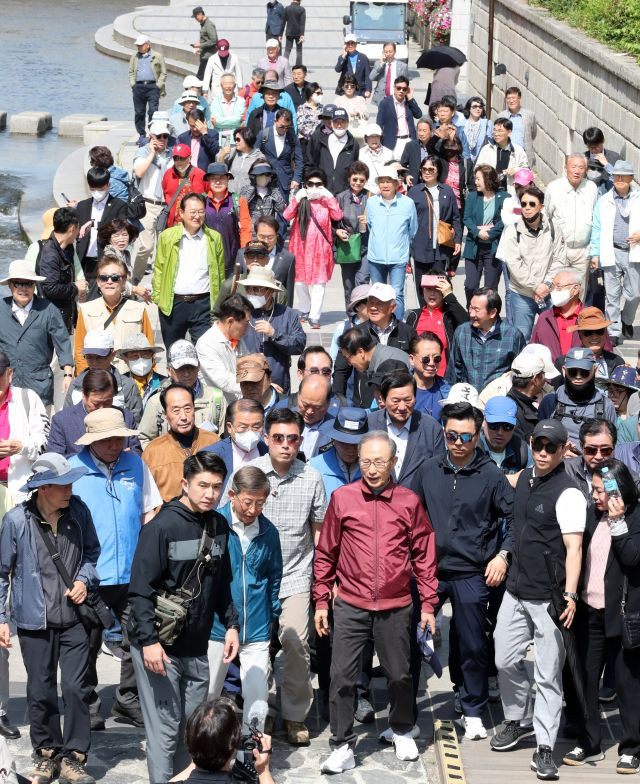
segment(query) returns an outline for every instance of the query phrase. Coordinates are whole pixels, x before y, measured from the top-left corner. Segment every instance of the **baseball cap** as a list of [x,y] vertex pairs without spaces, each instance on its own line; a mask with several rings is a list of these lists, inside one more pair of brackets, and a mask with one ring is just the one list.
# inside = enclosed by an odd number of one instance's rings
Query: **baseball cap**
[[136,38],[134,43],[136,46],[140,46],[145,44],[146,43],[150,43],[150,38],[145,35],[141,35]]
[[542,344],[534,343],[530,343],[524,347],[518,356],[533,355],[539,357],[543,360],[546,380],[550,380],[559,377],[560,373],[554,364],[550,350],[548,347]]
[[265,373],[269,371],[269,365],[265,358],[262,354],[251,354],[238,358],[236,365],[236,380],[238,383],[247,382],[254,382],[261,381],[264,377]]
[[484,405],[480,399],[478,392],[470,383],[455,383],[450,389],[447,398],[439,401],[442,407],[449,405],[460,403],[468,403],[479,410],[484,411]]
[[398,181],[399,177],[397,168],[396,167],[390,165],[382,166],[376,178],[376,183],[379,183],[380,179],[385,178],[389,178],[395,181]]
[[417,643],[422,657],[430,666],[437,678],[442,677],[443,669],[438,654],[435,650],[435,644],[428,623],[423,630],[418,623],[417,630]]
[[340,107],[336,107],[333,112],[332,118],[333,120],[340,119],[347,120],[348,122],[349,117],[348,113],[345,109]]
[[377,282],[370,286],[367,298],[375,298],[383,302],[388,302],[395,301],[397,297],[395,289],[391,285]]
[[251,255],[268,255],[269,251],[267,246],[265,243],[258,240],[252,240],[244,247],[244,256]]
[[377,135],[378,136],[382,136],[382,130],[380,126],[376,123],[370,123],[365,126],[363,134],[364,137]]
[[185,91],[188,91],[188,88],[196,87],[201,88],[203,87],[203,82],[196,76],[192,74],[187,75],[183,81],[183,87]]
[[408,363],[405,363],[397,359],[387,359],[380,363],[380,364],[374,372],[370,373],[367,380],[369,385],[378,387],[381,386],[383,379],[389,375],[393,375],[399,371],[409,372]]
[[168,364],[175,370],[188,365],[196,367],[199,366],[199,359],[195,347],[187,340],[181,339],[173,343],[169,349],[168,358]]
[[580,368],[586,370],[591,370],[596,361],[596,358],[594,354],[590,349],[582,348],[571,348],[565,356],[564,367],[569,368]]
[[519,185],[526,186],[530,185],[534,180],[534,174],[530,169],[526,168],[521,168],[516,171],[514,175],[514,183]]
[[226,54],[230,47],[229,41],[226,39],[219,39],[217,43],[217,51],[222,54]]
[[321,108],[319,113],[319,117],[332,118],[334,112],[337,108],[335,104],[330,103],[325,105]]
[[517,404],[512,398],[505,396],[494,396],[487,401],[485,408],[485,420],[489,423],[508,423],[514,425],[517,423]]
[[274,38],[271,38],[266,41],[266,48],[276,48],[280,45],[279,44],[278,40]]
[[198,6],[193,9],[192,13],[192,17],[194,17],[194,19],[197,14],[204,14],[204,10],[202,6]]
[[165,121],[157,120],[152,122],[149,126],[149,132],[154,135],[167,134],[169,133],[169,124]]
[[86,333],[84,340],[82,353],[85,357],[87,354],[100,356],[104,357],[109,355],[114,350],[114,339],[112,334],[104,330],[91,330]]
[[344,43],[355,42],[356,44],[358,40],[356,35],[352,33],[350,33],[344,36]]
[[550,419],[540,420],[535,427],[531,436],[532,440],[538,437],[546,437],[551,443],[562,444],[567,442],[569,438],[567,430],[560,420]]
[[510,369],[519,376],[525,378],[531,378],[545,370],[545,361],[538,355],[529,353],[525,354],[522,353],[514,358]]
[[191,154],[191,149],[188,145],[184,144],[178,144],[173,147],[172,154],[173,158],[177,157],[184,158],[190,158]]

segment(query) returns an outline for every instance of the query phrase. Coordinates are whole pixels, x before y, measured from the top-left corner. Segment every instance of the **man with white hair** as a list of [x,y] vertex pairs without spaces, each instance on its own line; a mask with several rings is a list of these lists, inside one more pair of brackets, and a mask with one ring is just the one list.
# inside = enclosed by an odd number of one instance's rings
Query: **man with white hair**
[[550,349],[553,361],[562,356],[573,346],[579,346],[579,339],[575,332],[569,328],[575,325],[582,306],[580,295],[581,287],[584,283],[584,270],[573,267],[558,272],[553,279],[550,294],[552,307],[541,312],[532,333],[531,342],[545,345]]
[[211,124],[218,135],[220,147],[226,146],[233,141],[233,132],[241,125],[245,109],[245,100],[237,95],[236,77],[232,74],[226,72],[220,79],[221,92],[214,97],[211,102]]
[[280,46],[277,39],[272,38],[266,41],[266,55],[257,63],[257,67],[262,68],[266,71],[276,71],[278,84],[282,89],[291,84],[293,80],[291,68],[288,59],[280,54]]
[[584,295],[587,274],[589,266],[589,245],[591,234],[593,210],[598,197],[596,184],[586,178],[587,160],[583,153],[573,153],[566,156],[564,175],[550,182],[546,189],[545,206],[547,214],[554,225],[560,229],[565,239],[567,266],[577,269],[581,276],[581,295]]

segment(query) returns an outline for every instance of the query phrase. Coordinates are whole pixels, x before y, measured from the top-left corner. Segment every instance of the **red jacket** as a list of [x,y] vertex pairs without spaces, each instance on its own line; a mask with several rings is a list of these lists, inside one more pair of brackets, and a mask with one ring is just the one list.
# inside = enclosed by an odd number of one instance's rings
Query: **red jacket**
[[[204,182],[205,173],[201,169],[192,166],[188,173],[189,179],[189,183],[182,186],[180,194],[175,201],[171,209],[167,225],[168,228],[173,226],[180,221],[176,214],[182,197],[190,192],[204,194],[207,189]],[[182,178],[175,170],[173,165],[166,170],[162,180],[162,187],[165,203],[168,205],[172,200]]]
[[338,594],[348,604],[370,611],[381,611],[408,606],[411,602],[410,579],[412,572],[416,576],[423,612],[433,612],[437,592],[435,534],[418,497],[413,491],[392,482],[379,494],[375,494],[360,480],[337,489],[332,495],[324,520],[315,555],[313,595],[317,609],[328,609],[334,582],[339,581]]

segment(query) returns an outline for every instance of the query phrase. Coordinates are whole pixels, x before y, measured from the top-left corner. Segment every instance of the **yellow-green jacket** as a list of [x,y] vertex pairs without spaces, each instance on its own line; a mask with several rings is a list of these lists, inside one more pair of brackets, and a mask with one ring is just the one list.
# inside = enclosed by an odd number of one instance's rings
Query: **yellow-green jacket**
[[[157,86],[161,97],[166,95],[166,89],[165,85],[167,76],[166,67],[163,55],[155,51],[151,51],[151,64],[155,77]],[[137,62],[137,52],[131,56],[129,63],[129,80],[132,88],[135,84],[136,80]]]

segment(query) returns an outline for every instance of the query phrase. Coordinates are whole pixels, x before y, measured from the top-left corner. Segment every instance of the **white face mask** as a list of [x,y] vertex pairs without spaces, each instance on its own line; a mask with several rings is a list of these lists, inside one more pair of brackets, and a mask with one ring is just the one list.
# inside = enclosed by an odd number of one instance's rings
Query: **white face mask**
[[557,307],[561,307],[567,304],[571,298],[568,290],[565,289],[561,290],[552,290],[550,295],[551,301],[553,306]]
[[595,170],[591,169],[587,169],[587,179],[591,180],[592,181],[596,181],[600,179],[602,175],[602,172]]
[[145,377],[151,370],[153,361],[152,358],[139,358],[131,361],[129,364],[129,368],[134,375],[140,378]]
[[346,134],[348,129],[346,128],[338,129],[340,128],[335,128],[334,127],[333,132],[336,136],[336,137],[341,138]]
[[251,304],[254,308],[259,309],[264,307],[266,303],[266,298],[262,295],[247,295],[247,298]]
[[100,202],[105,199],[108,195],[108,191],[96,190],[92,190],[91,193],[92,198],[97,202]]
[[235,433],[232,438],[238,447],[243,451],[248,452],[254,449],[262,438],[262,432],[246,431],[239,433]]
[[314,200],[322,198],[323,194],[323,188],[313,187],[309,187],[311,188],[307,188],[307,198],[310,200]]
[[322,94],[316,93],[315,93],[311,95],[311,101],[317,105],[321,103],[322,99]]
[[271,175],[256,175],[256,185],[259,187],[267,187],[271,180]]

